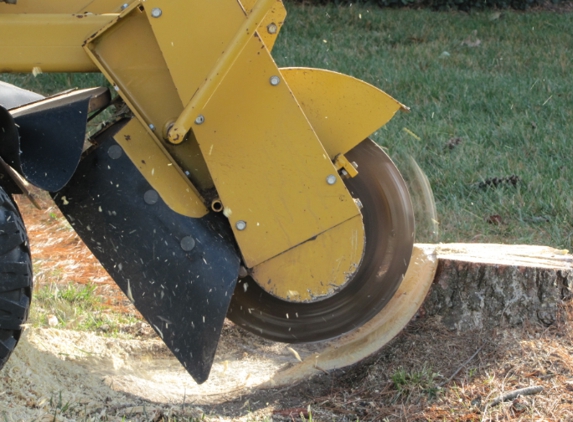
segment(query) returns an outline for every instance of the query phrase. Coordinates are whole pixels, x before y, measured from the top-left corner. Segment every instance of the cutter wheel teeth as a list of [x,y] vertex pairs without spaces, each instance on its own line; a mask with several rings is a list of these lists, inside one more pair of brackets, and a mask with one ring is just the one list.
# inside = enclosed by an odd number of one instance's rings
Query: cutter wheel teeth
[[[323,300],[310,303],[294,303],[279,299],[266,292],[251,278],[245,278],[237,285],[227,317],[245,329],[270,340],[292,343],[319,341],[339,336],[360,326],[376,315],[390,300],[400,284],[408,267],[412,252],[414,239],[414,215],[408,189],[398,170],[389,157],[372,141],[368,138],[345,155],[349,160],[358,164],[359,175],[346,181],[347,186],[354,198],[358,198],[363,205],[362,212],[366,235],[366,244],[363,260],[353,278],[336,294]],[[246,282],[250,288],[243,288]]]

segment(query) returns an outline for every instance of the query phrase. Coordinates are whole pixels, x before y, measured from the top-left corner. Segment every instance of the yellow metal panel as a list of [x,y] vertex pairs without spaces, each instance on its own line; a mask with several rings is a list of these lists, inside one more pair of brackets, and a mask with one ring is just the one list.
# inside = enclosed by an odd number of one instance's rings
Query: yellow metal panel
[[[205,119],[203,124],[195,125],[193,129],[233,228],[247,266],[252,267],[359,214],[359,210],[338,175],[336,170],[294,98],[285,81],[281,81],[275,86],[271,84],[271,77],[281,75],[268,52],[258,37],[252,38],[201,113]],[[237,230],[236,224],[241,221],[248,223],[245,230]],[[333,178],[334,184],[326,183],[329,176]]]
[[187,104],[200,86],[225,50],[233,37],[245,20],[245,14],[240,4],[235,0],[201,1],[171,1],[149,0],[144,3],[148,14],[154,8],[160,8],[162,12],[161,17],[149,19],[160,47],[167,63],[182,103]]
[[361,216],[356,216],[304,243],[254,267],[252,271],[252,276],[263,289],[272,295],[291,302],[310,302],[323,299],[334,294],[350,280],[359,267],[364,251],[364,228]]
[[137,8],[105,31],[99,34],[86,45],[87,51],[119,93],[129,106],[132,111],[148,124],[153,124],[155,128],[154,133],[160,137],[165,122],[178,116],[184,108],[179,98],[168,69],[144,13]]
[[[260,26],[264,18],[273,9],[283,7],[281,2],[276,0],[258,0],[246,19],[242,7],[234,1],[220,2],[216,4],[200,3],[174,3],[164,4],[159,0],[146,2],[146,11],[179,93],[182,102],[186,104],[185,109],[168,131],[168,140],[175,145],[181,143],[196,117],[196,110],[202,109],[222,80],[246,44]],[[201,26],[210,12],[220,17],[210,24],[210,33]],[[176,29],[185,24],[191,29],[181,32]],[[200,54],[202,59],[198,61],[189,53]],[[153,11],[161,11],[155,17]],[[189,17],[194,17],[193,21],[189,23]],[[179,21],[184,15],[185,21]],[[241,23],[237,28],[236,22]]]
[[22,15],[0,14],[0,72],[32,72],[34,67],[38,67],[44,72],[88,72],[97,71],[97,68],[83,50],[82,45],[89,36],[116,19],[118,15],[56,15],[26,14]]
[[[267,49],[258,37],[251,35],[247,45],[237,59],[221,70],[227,74],[216,88],[201,112],[206,119],[204,124],[194,126],[193,130],[229,219],[247,265],[251,267],[283,252],[360,213],[285,82],[281,82],[276,86],[271,85],[270,77],[281,76]],[[187,104],[215,67],[219,59],[247,19],[241,6],[234,0],[223,0],[215,2],[176,2],[164,3],[157,0],[147,0],[145,4],[146,12],[183,103]],[[151,12],[155,7],[162,10],[159,18],[152,17]],[[334,177],[335,184],[330,185],[326,182],[328,176]],[[246,222],[246,230],[236,229],[242,222]]]
[[4,13],[8,13],[12,14],[17,13],[38,14],[36,13],[66,14],[89,12],[94,14],[111,13],[116,13],[120,11],[122,5],[127,1],[113,0],[23,0],[18,0],[17,4],[12,4],[0,3],[0,14]]
[[168,69],[150,26],[144,13],[135,8],[111,27],[99,34],[86,45],[87,52],[109,81],[117,87],[119,94],[138,118],[148,126],[152,124],[155,138],[171,155],[176,163],[188,172],[190,177],[196,184],[199,189],[205,190],[213,187],[212,181],[193,135],[188,137],[177,147],[162,142],[165,123],[176,119],[183,109]]
[[261,21],[268,12],[276,0],[258,0],[254,8],[244,21],[228,44],[224,52],[211,69],[201,85],[195,92],[193,96],[184,109],[182,113],[168,131],[168,139],[170,143],[178,144],[190,130],[193,122],[203,118],[197,115],[198,111],[202,110],[221,83],[249,41],[253,38],[253,33],[256,37],[256,31]]
[[307,68],[282,68],[281,72],[322,143],[330,158],[334,159],[338,154],[343,154],[347,152],[389,121],[399,109],[408,109],[404,105],[374,86],[350,76],[326,70]]
[[[265,44],[268,50],[272,50],[274,44],[286,17],[287,12],[282,1],[281,0],[277,0],[275,4],[270,11],[265,17],[261,23],[257,32]],[[241,0],[241,3],[248,14],[250,12],[257,0]]]
[[189,181],[164,153],[154,141],[144,126],[136,119],[133,119],[113,137],[122,147],[128,156],[145,178],[158,193],[167,205],[174,211],[180,214],[195,218],[199,218],[207,214],[207,210],[198,196]]

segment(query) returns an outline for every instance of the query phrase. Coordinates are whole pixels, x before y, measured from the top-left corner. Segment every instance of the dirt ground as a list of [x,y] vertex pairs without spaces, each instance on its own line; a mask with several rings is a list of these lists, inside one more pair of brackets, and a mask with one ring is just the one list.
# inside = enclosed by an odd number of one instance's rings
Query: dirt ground
[[[438,319],[417,317],[388,345],[373,356],[351,368],[323,373],[303,379],[296,385],[271,389],[256,388],[271,376],[273,369],[296,362],[296,356],[285,345],[260,341],[229,323],[225,325],[223,339],[211,378],[205,386],[198,387],[144,323],[137,323],[132,336],[120,339],[89,332],[79,332],[43,327],[28,328],[14,355],[0,374],[0,420],[13,421],[152,421],[168,420],[245,421],[415,421],[438,420],[474,421],[483,420],[573,420],[573,306],[563,305],[559,319],[550,327],[526,326],[512,330],[456,333],[445,329]],[[23,200],[19,203],[29,231],[34,258],[37,286],[49,282],[55,267],[59,283],[92,281],[98,285],[98,291],[115,310],[135,314],[134,310],[47,198],[41,197],[43,211],[36,210]],[[511,397],[510,393],[531,386],[526,395]]]

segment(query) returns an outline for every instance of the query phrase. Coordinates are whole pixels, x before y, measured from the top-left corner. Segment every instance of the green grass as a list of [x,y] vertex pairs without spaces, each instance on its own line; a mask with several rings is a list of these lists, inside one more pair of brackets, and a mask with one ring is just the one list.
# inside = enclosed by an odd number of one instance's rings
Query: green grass
[[[110,311],[103,302],[101,297],[97,292],[97,286],[93,284],[79,285],[73,284],[54,284],[41,286],[34,291],[33,305],[31,309],[30,322],[37,327],[46,327],[51,326],[58,328],[86,331],[96,331],[113,336],[118,334],[123,326],[137,322],[136,318],[122,313]],[[55,316],[58,323],[53,318],[51,325],[49,320]]]
[[397,391],[398,393],[396,397],[406,402],[411,395],[416,395],[420,393],[429,398],[435,398],[439,389],[436,379],[438,375],[425,365],[418,371],[407,371],[401,367],[391,376],[393,386]]
[[[441,240],[447,242],[481,242],[536,243],[571,249],[573,230],[573,171],[570,162],[573,126],[573,86],[571,78],[573,55],[572,14],[504,12],[499,18],[489,12],[471,14],[402,10],[383,10],[365,7],[292,7],[274,52],[279,65],[324,67],[352,75],[374,84],[412,108],[409,114],[401,113],[373,136],[375,140],[386,147],[392,156],[406,153],[412,155],[427,175],[433,188],[441,225]],[[477,184],[489,178],[510,176],[516,175],[521,179],[516,187],[506,186],[496,189],[478,189]],[[481,42],[477,48],[462,44],[474,31]],[[451,150],[445,147],[447,142],[457,136],[463,141]],[[502,225],[490,224],[486,221],[492,214],[502,217]],[[404,128],[417,135],[420,140],[409,134]]]
[[[446,242],[491,242],[541,244],[571,249],[573,233],[573,171],[570,161],[573,127],[573,92],[571,74],[573,55],[573,15],[544,12],[461,13],[379,9],[367,6],[321,7],[288,4],[289,15],[273,53],[280,66],[307,66],[327,68],[352,75],[376,85],[410,107],[411,113],[401,113],[373,136],[393,157],[411,155],[427,175],[433,188],[440,222],[440,240]],[[76,85],[83,86],[103,83],[100,75],[27,75],[7,78],[45,93]],[[478,188],[479,183],[495,177],[507,177],[512,175],[520,177],[518,184],[486,189]],[[460,138],[462,142],[451,150],[445,146],[451,138]],[[462,43],[469,38],[471,42],[480,39],[479,47],[471,47]],[[500,215],[501,224],[487,223],[493,215]]]

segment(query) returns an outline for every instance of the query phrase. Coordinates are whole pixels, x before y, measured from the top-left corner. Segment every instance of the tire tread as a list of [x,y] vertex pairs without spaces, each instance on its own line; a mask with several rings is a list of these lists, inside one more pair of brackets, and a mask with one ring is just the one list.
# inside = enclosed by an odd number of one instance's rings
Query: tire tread
[[0,371],[5,364],[17,345],[22,332],[22,325],[27,321],[33,286],[31,255],[26,232],[23,220],[14,202],[4,190],[0,187]]

